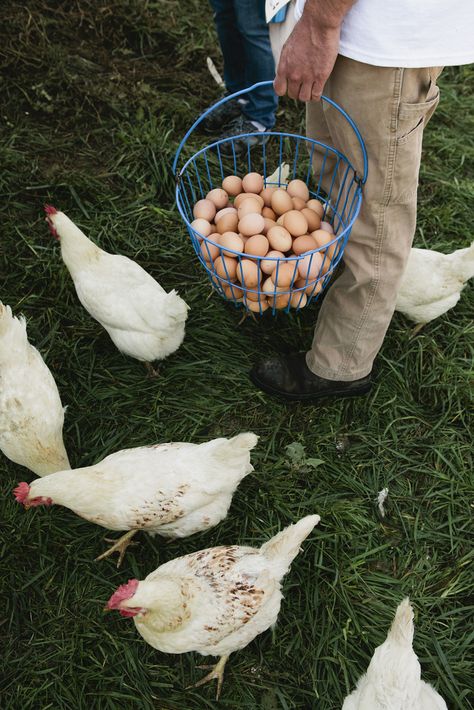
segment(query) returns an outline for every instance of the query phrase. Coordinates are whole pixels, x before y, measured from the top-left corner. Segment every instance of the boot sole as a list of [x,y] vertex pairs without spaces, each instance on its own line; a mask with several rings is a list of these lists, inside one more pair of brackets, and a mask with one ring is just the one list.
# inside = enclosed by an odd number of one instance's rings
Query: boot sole
[[368,394],[372,387],[371,383],[362,386],[356,390],[334,390],[330,392],[298,394],[287,393],[276,389],[262,382],[251,372],[250,379],[255,386],[266,393],[280,398],[285,400],[294,402],[299,401],[316,401],[321,399],[337,397],[342,398],[349,398],[361,396]]

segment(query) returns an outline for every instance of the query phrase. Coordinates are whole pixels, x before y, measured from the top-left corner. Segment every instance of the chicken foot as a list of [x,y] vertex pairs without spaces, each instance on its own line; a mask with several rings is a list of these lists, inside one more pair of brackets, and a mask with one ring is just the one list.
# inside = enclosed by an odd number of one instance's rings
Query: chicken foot
[[225,665],[229,657],[230,656],[221,656],[216,665],[201,665],[196,667],[200,669],[211,669],[210,673],[194,684],[190,685],[186,689],[202,686],[206,683],[211,681],[217,679],[216,701],[219,699],[224,679],[224,671]]
[[130,530],[117,540],[106,538],[104,539],[108,542],[113,542],[112,546],[107,550],[96,558],[95,561],[99,561],[108,557],[115,552],[119,552],[119,557],[117,563],[117,568],[119,568],[123,560],[127,548],[131,545],[138,544],[131,541],[133,537],[136,534],[137,530]]
[[149,378],[154,378],[159,377],[160,373],[159,374],[159,369],[154,368],[150,362],[145,362],[145,367],[147,371]]
[[412,339],[425,327],[426,323],[418,323],[412,330],[410,334],[410,340]]

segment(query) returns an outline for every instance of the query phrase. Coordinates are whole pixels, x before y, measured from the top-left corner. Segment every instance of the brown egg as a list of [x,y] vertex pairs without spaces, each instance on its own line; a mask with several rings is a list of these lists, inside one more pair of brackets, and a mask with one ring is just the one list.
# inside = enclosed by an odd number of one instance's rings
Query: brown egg
[[290,300],[290,306],[293,308],[302,308],[306,305],[308,300],[307,296],[304,291],[297,291],[292,294]]
[[265,280],[262,285],[262,291],[267,294],[271,294],[275,295],[277,292],[282,290],[282,288],[275,285],[275,284],[270,276],[265,279]]
[[263,199],[266,207],[270,207],[271,205],[271,199],[273,192],[278,188],[270,186],[265,188],[261,191],[260,195]]
[[268,300],[270,307],[275,309],[280,310],[287,308],[291,297],[291,295],[284,293],[280,295],[275,297],[270,297]]
[[325,221],[321,221],[320,225],[320,229],[326,231],[331,234],[334,234],[334,230],[332,226],[329,222]]
[[191,222],[191,227],[199,234],[195,235],[199,238],[197,239],[202,239],[202,237],[206,237],[210,235],[212,231],[211,224],[206,220],[199,218]]
[[224,208],[228,205],[228,195],[226,191],[221,188],[215,188],[206,195],[206,199],[211,200],[215,205],[217,210],[220,210]]
[[326,252],[321,252],[322,260],[321,273],[322,275],[326,274],[329,270],[331,266],[331,258],[328,254],[326,249]]
[[236,175],[232,175],[225,178],[222,183],[222,188],[226,191],[229,196],[236,196],[242,192],[242,179]]
[[260,261],[260,268],[264,274],[271,274],[276,267],[279,259],[284,259],[284,256],[282,252],[277,250],[273,250],[268,252],[265,260]]
[[271,276],[272,281],[279,287],[289,288],[292,283],[292,281],[298,277],[298,272],[297,261],[281,262],[272,273]]
[[258,201],[252,198],[243,201],[240,205],[238,209],[238,217],[240,221],[243,217],[248,214],[261,214],[262,208]]
[[268,253],[269,249],[269,240],[262,234],[258,234],[260,235],[255,235],[249,238],[246,243],[244,249],[245,253],[253,256],[262,257]]
[[293,208],[293,204],[291,196],[284,189],[278,188],[273,193],[271,197],[271,207],[276,215],[281,215],[287,212]]
[[298,179],[296,179],[289,182],[287,189],[288,194],[292,197],[297,197],[301,199],[305,202],[307,202],[309,198],[309,191],[306,183]]
[[236,257],[236,254],[228,251],[227,252],[227,248],[240,253],[243,251],[244,246],[242,241],[236,233],[232,232],[226,232],[221,235],[218,241],[219,245],[223,247],[222,252],[224,256],[231,257]]
[[322,263],[322,257],[317,251],[307,256],[302,257],[298,263],[298,271],[301,277],[305,279],[316,279],[319,275]]
[[263,231],[262,229],[262,233],[266,235],[269,229],[277,224],[276,223],[274,220],[264,217],[264,223],[265,225]]
[[307,203],[307,208],[309,208],[313,210],[322,218],[324,212],[324,208],[323,204],[319,201],[315,199],[310,199]]
[[264,207],[261,212],[263,217],[266,218],[270,219],[274,222],[276,220],[277,216],[273,210],[269,207]]
[[305,289],[305,292],[310,299],[313,295],[317,295],[321,291],[322,287],[322,282],[314,280],[309,280],[301,278],[295,281],[294,287],[298,289]]
[[203,219],[210,222],[214,219],[216,212],[216,208],[214,204],[211,200],[203,199],[195,203],[193,210],[193,214],[196,219]]
[[314,239],[311,235],[304,235],[297,238],[293,241],[292,249],[295,255],[299,255],[308,252],[312,251],[318,248],[318,245]]
[[262,209],[264,207],[264,203],[263,199],[259,194],[249,193],[241,193],[235,198],[234,203],[234,207],[239,208],[242,204],[242,203],[248,199],[252,199],[256,200],[259,204]]
[[222,278],[228,280],[232,280],[236,277],[237,264],[237,260],[233,258],[224,256],[220,256],[215,259],[214,264],[215,270],[218,275]]
[[284,227],[280,226],[275,226],[268,230],[267,235],[266,235],[272,248],[281,252],[285,252],[291,249],[292,243],[292,238],[290,234]]
[[247,299],[244,299],[244,302],[248,309],[253,312],[263,313],[269,308],[268,299],[261,298],[259,301],[255,301]]
[[306,205],[305,201],[299,197],[294,197],[292,198],[293,208],[294,210],[298,210],[300,211],[304,209]]
[[284,226],[290,234],[294,237],[298,237],[303,235],[307,233],[308,229],[308,223],[304,215],[300,211],[296,210],[291,210],[284,214]]
[[249,173],[245,175],[242,181],[242,186],[244,191],[248,193],[255,193],[259,194],[263,190],[264,186],[264,181],[262,176],[258,173]]
[[276,224],[279,226],[284,226],[284,219],[285,215],[283,214],[277,218]]
[[249,288],[254,288],[259,284],[261,277],[260,269],[255,261],[248,259],[242,259],[237,267],[237,277],[244,287]]
[[305,207],[301,211],[305,217],[308,223],[308,230],[310,233],[320,228],[321,222],[320,216],[313,210],[309,208]]
[[216,228],[219,234],[223,234],[226,232],[236,232],[238,225],[238,218],[237,214],[233,213],[229,213],[222,216],[216,225]]
[[[211,263],[219,256],[220,252],[219,246],[218,246],[207,241],[207,239],[201,241],[201,252],[204,259],[207,263]],[[210,240],[215,241],[221,235],[215,234],[211,234],[209,238]]]
[[228,284],[222,283],[220,284],[222,288],[227,299],[232,300],[238,302],[243,300],[243,290],[234,283],[236,282],[232,282],[232,284]]
[[[320,229],[311,233],[311,236],[315,241],[319,247],[324,247],[335,238],[334,234],[329,234],[326,230]],[[335,252],[337,246],[337,242],[326,249],[329,257],[332,259]]]
[[246,215],[239,221],[238,226],[239,231],[245,236],[249,237],[254,235],[261,234],[265,226],[264,218],[259,214],[252,213]]
[[[261,295],[258,290],[257,290],[248,290],[244,292],[244,301],[247,299],[253,301],[265,300],[266,296]],[[258,289],[258,284],[256,288],[257,289]]]
[[237,214],[237,209],[234,207],[227,207],[220,210],[218,211],[215,216],[214,221],[216,225],[221,218],[222,217],[227,214]]

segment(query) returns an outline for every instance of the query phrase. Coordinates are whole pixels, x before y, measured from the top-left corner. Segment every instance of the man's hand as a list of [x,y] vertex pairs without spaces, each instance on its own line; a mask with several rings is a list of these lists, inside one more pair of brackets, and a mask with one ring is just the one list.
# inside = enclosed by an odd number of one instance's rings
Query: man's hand
[[319,100],[326,82],[333,68],[338,54],[340,33],[340,29],[344,16],[353,4],[354,0],[317,0],[307,0],[302,17],[283,47],[274,83],[275,92],[282,97],[287,93],[292,98],[304,101]]

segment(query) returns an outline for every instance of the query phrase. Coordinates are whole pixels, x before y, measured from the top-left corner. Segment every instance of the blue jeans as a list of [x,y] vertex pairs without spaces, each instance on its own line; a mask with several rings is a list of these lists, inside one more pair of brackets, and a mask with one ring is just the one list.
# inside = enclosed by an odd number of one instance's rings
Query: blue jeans
[[[224,79],[228,92],[233,93],[261,81],[275,79],[275,66],[270,44],[268,26],[265,20],[265,0],[210,0],[213,10],[219,40],[224,60]],[[275,116],[278,100],[271,85],[251,92],[247,95],[248,101],[243,110],[247,118],[260,122],[267,128],[272,128],[275,123]]]

